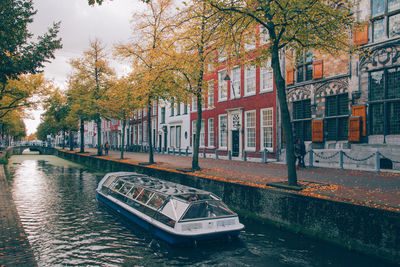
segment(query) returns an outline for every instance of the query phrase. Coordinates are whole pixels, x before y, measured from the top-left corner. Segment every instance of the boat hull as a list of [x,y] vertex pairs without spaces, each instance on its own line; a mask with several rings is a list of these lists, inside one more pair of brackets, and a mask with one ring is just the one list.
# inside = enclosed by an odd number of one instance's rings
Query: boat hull
[[178,244],[189,243],[195,241],[207,240],[220,238],[225,236],[236,237],[238,236],[241,230],[226,231],[197,235],[190,235],[192,236],[175,234],[164,230],[138,216],[104,196],[96,191],[96,196],[99,202],[101,202],[114,211],[118,212],[119,214],[127,219],[132,222],[140,226],[158,238],[163,240],[170,244],[174,245]]

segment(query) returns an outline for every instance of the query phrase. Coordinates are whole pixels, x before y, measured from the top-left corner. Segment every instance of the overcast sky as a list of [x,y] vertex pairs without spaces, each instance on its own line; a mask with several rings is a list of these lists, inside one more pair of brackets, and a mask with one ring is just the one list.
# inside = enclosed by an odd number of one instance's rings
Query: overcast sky
[[[34,17],[34,21],[30,26],[30,30],[35,36],[42,35],[55,22],[61,21],[60,31],[59,35],[62,39],[63,48],[55,53],[56,58],[51,63],[46,65],[44,72],[46,77],[54,80],[59,87],[65,88],[66,79],[71,70],[68,63],[71,58],[76,58],[82,56],[82,52],[88,49],[90,40],[96,38],[100,39],[110,52],[114,44],[120,42],[126,43],[132,35],[131,28],[132,15],[137,12],[143,9],[144,4],[138,0],[107,0],[100,6],[88,6],[87,0],[33,0],[34,6],[38,12]],[[25,120],[28,134],[35,132],[37,127],[40,122],[40,111],[35,111],[32,115],[34,119]],[[123,65],[113,64],[116,69],[117,73],[121,73],[126,72],[129,68]]]

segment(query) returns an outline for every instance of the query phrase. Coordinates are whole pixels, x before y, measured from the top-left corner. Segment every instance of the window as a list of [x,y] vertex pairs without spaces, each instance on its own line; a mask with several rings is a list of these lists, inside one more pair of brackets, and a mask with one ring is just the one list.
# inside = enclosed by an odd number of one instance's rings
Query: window
[[267,108],[261,110],[261,149],[268,149],[272,150],[273,146],[273,108]]
[[195,143],[196,129],[196,122],[197,124],[196,120],[193,120],[192,123],[192,143],[193,147]]
[[214,120],[213,118],[209,118],[208,121],[208,146],[210,147],[214,147]]
[[260,43],[263,44],[267,43],[269,40],[269,35],[268,31],[265,27],[261,25],[260,28]]
[[241,80],[241,68],[239,67],[235,67],[232,72],[231,89],[231,99],[233,99],[240,98]]
[[207,67],[207,71],[210,72],[214,70],[214,58],[212,57],[211,56],[208,60]]
[[165,122],[165,107],[161,107],[161,122],[159,123],[164,124]]
[[309,99],[305,99],[307,100],[297,101],[293,102],[293,118],[292,122],[293,124],[294,134],[297,139],[301,139],[304,141],[311,141],[311,116],[311,100]]
[[181,126],[176,126],[176,147],[179,148],[181,147]]
[[171,126],[170,129],[170,147],[174,147],[176,146],[175,142],[176,138],[176,134],[175,130],[176,130],[175,126]]
[[326,103],[325,110],[326,114],[327,140],[347,140],[348,136],[348,116],[349,110],[348,103],[348,94],[348,93],[331,96],[326,97]]
[[372,30],[372,34],[373,42],[378,42],[383,40],[387,38],[392,38],[400,35],[400,0],[371,0],[371,10]]
[[157,114],[157,101],[153,101],[152,114],[154,116],[158,115]]
[[134,127],[134,134],[135,144],[136,144],[140,143],[138,141],[138,129],[135,125]]
[[138,144],[142,144],[142,124],[139,124],[138,127]]
[[204,128],[205,121],[203,120],[201,120],[200,138],[200,147],[205,147],[205,126]]
[[256,70],[255,66],[249,66],[246,68],[245,75],[245,96],[254,95],[255,95],[256,91]]
[[188,112],[188,106],[185,102],[184,107],[184,109],[183,114],[187,114]]
[[198,111],[197,110],[197,99],[198,98],[194,97],[192,99],[192,112]]
[[219,118],[219,148],[227,148],[227,115],[220,115]]
[[170,104],[170,116],[174,116],[175,108],[175,106],[174,108],[175,104],[173,100],[172,100]]
[[178,115],[176,116],[181,115],[181,103],[178,102],[177,105],[177,110],[176,115]]
[[245,139],[246,149],[248,149],[255,150],[256,144],[256,115],[255,111],[249,111],[245,113]]
[[308,51],[302,51],[297,53],[296,58],[297,79],[297,82],[301,82],[311,80],[313,79],[313,54],[312,50]]
[[386,135],[393,134],[400,134],[400,122],[399,118],[400,110],[400,67],[396,67],[370,73],[369,107],[370,119],[370,134],[382,134]]
[[226,60],[227,56],[227,53],[226,52],[223,48],[219,50],[218,53],[218,62],[224,62]]
[[244,45],[244,49],[247,51],[252,50],[256,48],[256,42],[254,34],[250,34],[246,36],[246,39]]
[[147,124],[147,121],[144,121],[143,124],[143,142],[147,142],[148,140]]
[[265,62],[264,63],[260,71],[260,92],[269,92],[273,91],[273,72],[271,66],[271,61],[269,60]]
[[208,86],[208,108],[214,108],[214,81],[210,81],[209,85]]
[[223,70],[218,72],[218,99],[219,101],[223,101],[227,100],[227,81],[224,80],[224,79],[226,76],[227,71],[225,70]]

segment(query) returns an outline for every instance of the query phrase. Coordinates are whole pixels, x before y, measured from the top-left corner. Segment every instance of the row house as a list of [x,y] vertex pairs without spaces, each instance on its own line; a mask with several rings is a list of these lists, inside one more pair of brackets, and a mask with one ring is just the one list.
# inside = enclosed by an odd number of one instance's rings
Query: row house
[[174,101],[166,101],[160,100],[158,107],[158,126],[157,137],[158,143],[153,143],[159,151],[176,151],[189,149],[190,145],[190,112],[189,114],[190,106],[185,103],[178,103]]
[[[326,150],[351,148],[351,152],[360,159],[365,158],[379,150],[385,157],[381,158],[381,163],[389,158],[393,160],[400,159],[400,150],[398,146],[400,142],[400,43],[400,0],[362,0],[355,13],[359,21],[364,21],[365,25],[362,29],[353,32],[353,40],[355,45],[359,46],[361,52],[359,56],[355,55],[343,54],[339,56],[329,56],[314,50],[298,51],[289,50],[285,52],[286,60],[285,64],[288,102],[292,117],[292,124],[295,138],[304,140],[309,148]],[[375,158],[371,158],[369,165],[374,165]],[[387,168],[394,168],[391,160]]]
[[[147,108],[142,108],[144,109],[139,109],[134,112],[133,118],[129,120],[129,124],[127,128],[127,137],[128,135],[127,142],[128,150],[140,150],[144,147],[147,147],[149,144],[147,130],[148,132]],[[157,116],[158,112],[157,108],[158,106],[156,101],[153,102],[151,116],[152,142],[153,147],[156,147],[157,141],[158,131]]]
[[[204,77],[208,84],[208,92],[204,102],[203,107],[200,135],[200,151],[207,153],[217,153],[222,156],[230,155],[234,158],[243,158],[245,151],[248,158],[261,158],[266,149],[272,155],[276,155],[277,150],[276,125],[276,118],[277,110],[276,93],[270,61],[266,62],[262,66],[252,65],[244,66],[239,63],[227,69],[225,62],[227,57],[224,51],[219,51],[218,58],[208,64],[207,72]],[[245,44],[244,49],[251,51],[261,45],[266,45],[269,37],[262,28],[257,28],[254,43]],[[190,117],[191,123],[191,144],[193,144],[197,116],[196,103],[193,103]]]

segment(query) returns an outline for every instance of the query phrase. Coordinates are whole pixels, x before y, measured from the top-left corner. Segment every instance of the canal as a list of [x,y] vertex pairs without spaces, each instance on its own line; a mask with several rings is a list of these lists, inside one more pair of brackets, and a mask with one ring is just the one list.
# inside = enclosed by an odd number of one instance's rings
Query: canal
[[377,259],[346,250],[329,244],[269,226],[241,220],[246,226],[246,230],[241,233],[239,240],[214,243],[192,247],[172,247],[160,241],[155,240],[147,233],[98,205],[95,196],[95,187],[104,174],[53,156],[31,155],[11,156],[7,169],[9,183],[18,212],[39,266],[391,266]]

